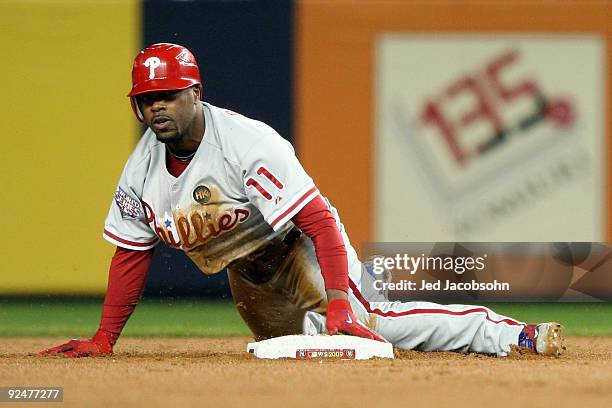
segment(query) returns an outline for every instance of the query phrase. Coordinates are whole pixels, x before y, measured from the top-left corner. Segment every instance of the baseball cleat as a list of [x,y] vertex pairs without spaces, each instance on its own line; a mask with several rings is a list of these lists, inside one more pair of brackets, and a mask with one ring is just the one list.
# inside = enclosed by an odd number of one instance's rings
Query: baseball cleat
[[518,345],[535,351],[539,354],[547,356],[560,356],[565,348],[563,345],[563,337],[562,332],[563,326],[555,322],[548,322],[550,323],[533,324],[529,324],[524,327],[523,330],[519,335],[519,341]]

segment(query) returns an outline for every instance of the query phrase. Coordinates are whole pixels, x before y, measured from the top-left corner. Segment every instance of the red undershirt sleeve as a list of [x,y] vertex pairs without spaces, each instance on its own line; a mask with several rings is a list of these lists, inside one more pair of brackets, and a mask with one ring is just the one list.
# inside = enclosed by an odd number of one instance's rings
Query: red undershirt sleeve
[[99,330],[106,332],[113,345],[115,343],[127,321],[134,310],[144,289],[148,270],[152,259],[153,249],[142,251],[132,250],[118,247],[112,259],[109,272],[108,287],[104,302]]
[[325,289],[337,289],[348,293],[348,266],[347,253],[342,236],[334,218],[320,195],[313,199],[292,218],[292,222],[306,234],[313,242],[318,260],[325,283]]

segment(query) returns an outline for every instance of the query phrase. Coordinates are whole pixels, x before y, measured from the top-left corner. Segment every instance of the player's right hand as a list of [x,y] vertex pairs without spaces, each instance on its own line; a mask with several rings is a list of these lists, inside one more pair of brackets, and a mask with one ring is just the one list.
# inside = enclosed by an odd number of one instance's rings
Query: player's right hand
[[340,333],[386,342],[384,338],[358,322],[351,308],[349,301],[345,299],[341,299],[337,298],[330,301],[328,304],[326,316],[326,327],[330,335],[334,335]]
[[38,353],[40,356],[53,355],[62,355],[65,357],[77,357],[96,356],[111,355],[113,351],[113,346],[111,342],[114,340],[114,336],[99,329],[91,339],[85,340],[73,339],[68,342],[55,347],[46,349]]

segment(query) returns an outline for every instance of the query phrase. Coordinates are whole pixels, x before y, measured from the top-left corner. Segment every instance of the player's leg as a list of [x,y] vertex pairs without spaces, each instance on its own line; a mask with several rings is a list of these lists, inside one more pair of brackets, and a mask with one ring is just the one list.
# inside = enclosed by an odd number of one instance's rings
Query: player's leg
[[324,312],[326,307],[326,299],[323,282],[314,251],[309,250],[310,240],[305,236],[294,231],[283,240],[277,239],[261,250],[238,262],[231,264],[228,268],[231,291],[239,313],[251,330],[256,340],[287,335],[303,333],[304,315],[309,310]]
[[304,311],[297,308],[289,302],[285,296],[273,290],[264,283],[260,284],[253,284],[250,280],[250,274],[246,274],[246,270],[229,269],[228,273],[232,295],[238,311],[257,341],[269,338],[299,333],[303,323]]
[[485,307],[466,305],[443,305],[427,302],[368,302],[362,298],[357,290],[351,293],[351,304],[356,314],[395,346],[404,349],[416,349],[424,351],[443,351],[476,352],[505,355],[510,351],[510,346],[518,344],[519,336],[524,326],[522,322],[500,315]]
[[475,352],[505,355],[510,351],[510,346],[518,344],[519,336],[525,324],[512,318],[500,315],[483,306],[463,305],[444,305],[428,302],[380,302],[368,294],[368,288],[372,288],[371,275],[366,272],[367,265],[359,265],[350,271],[351,304],[356,315],[395,346],[404,349],[416,349],[426,351],[446,351]]

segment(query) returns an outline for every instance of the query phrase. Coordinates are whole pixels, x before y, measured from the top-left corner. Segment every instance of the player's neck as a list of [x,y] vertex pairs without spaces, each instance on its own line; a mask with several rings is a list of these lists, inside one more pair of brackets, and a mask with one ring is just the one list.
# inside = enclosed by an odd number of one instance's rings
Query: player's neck
[[190,152],[192,153],[180,152],[175,152],[171,147],[167,145],[167,151],[170,156],[179,161],[190,161],[193,157],[195,155],[196,151]]

